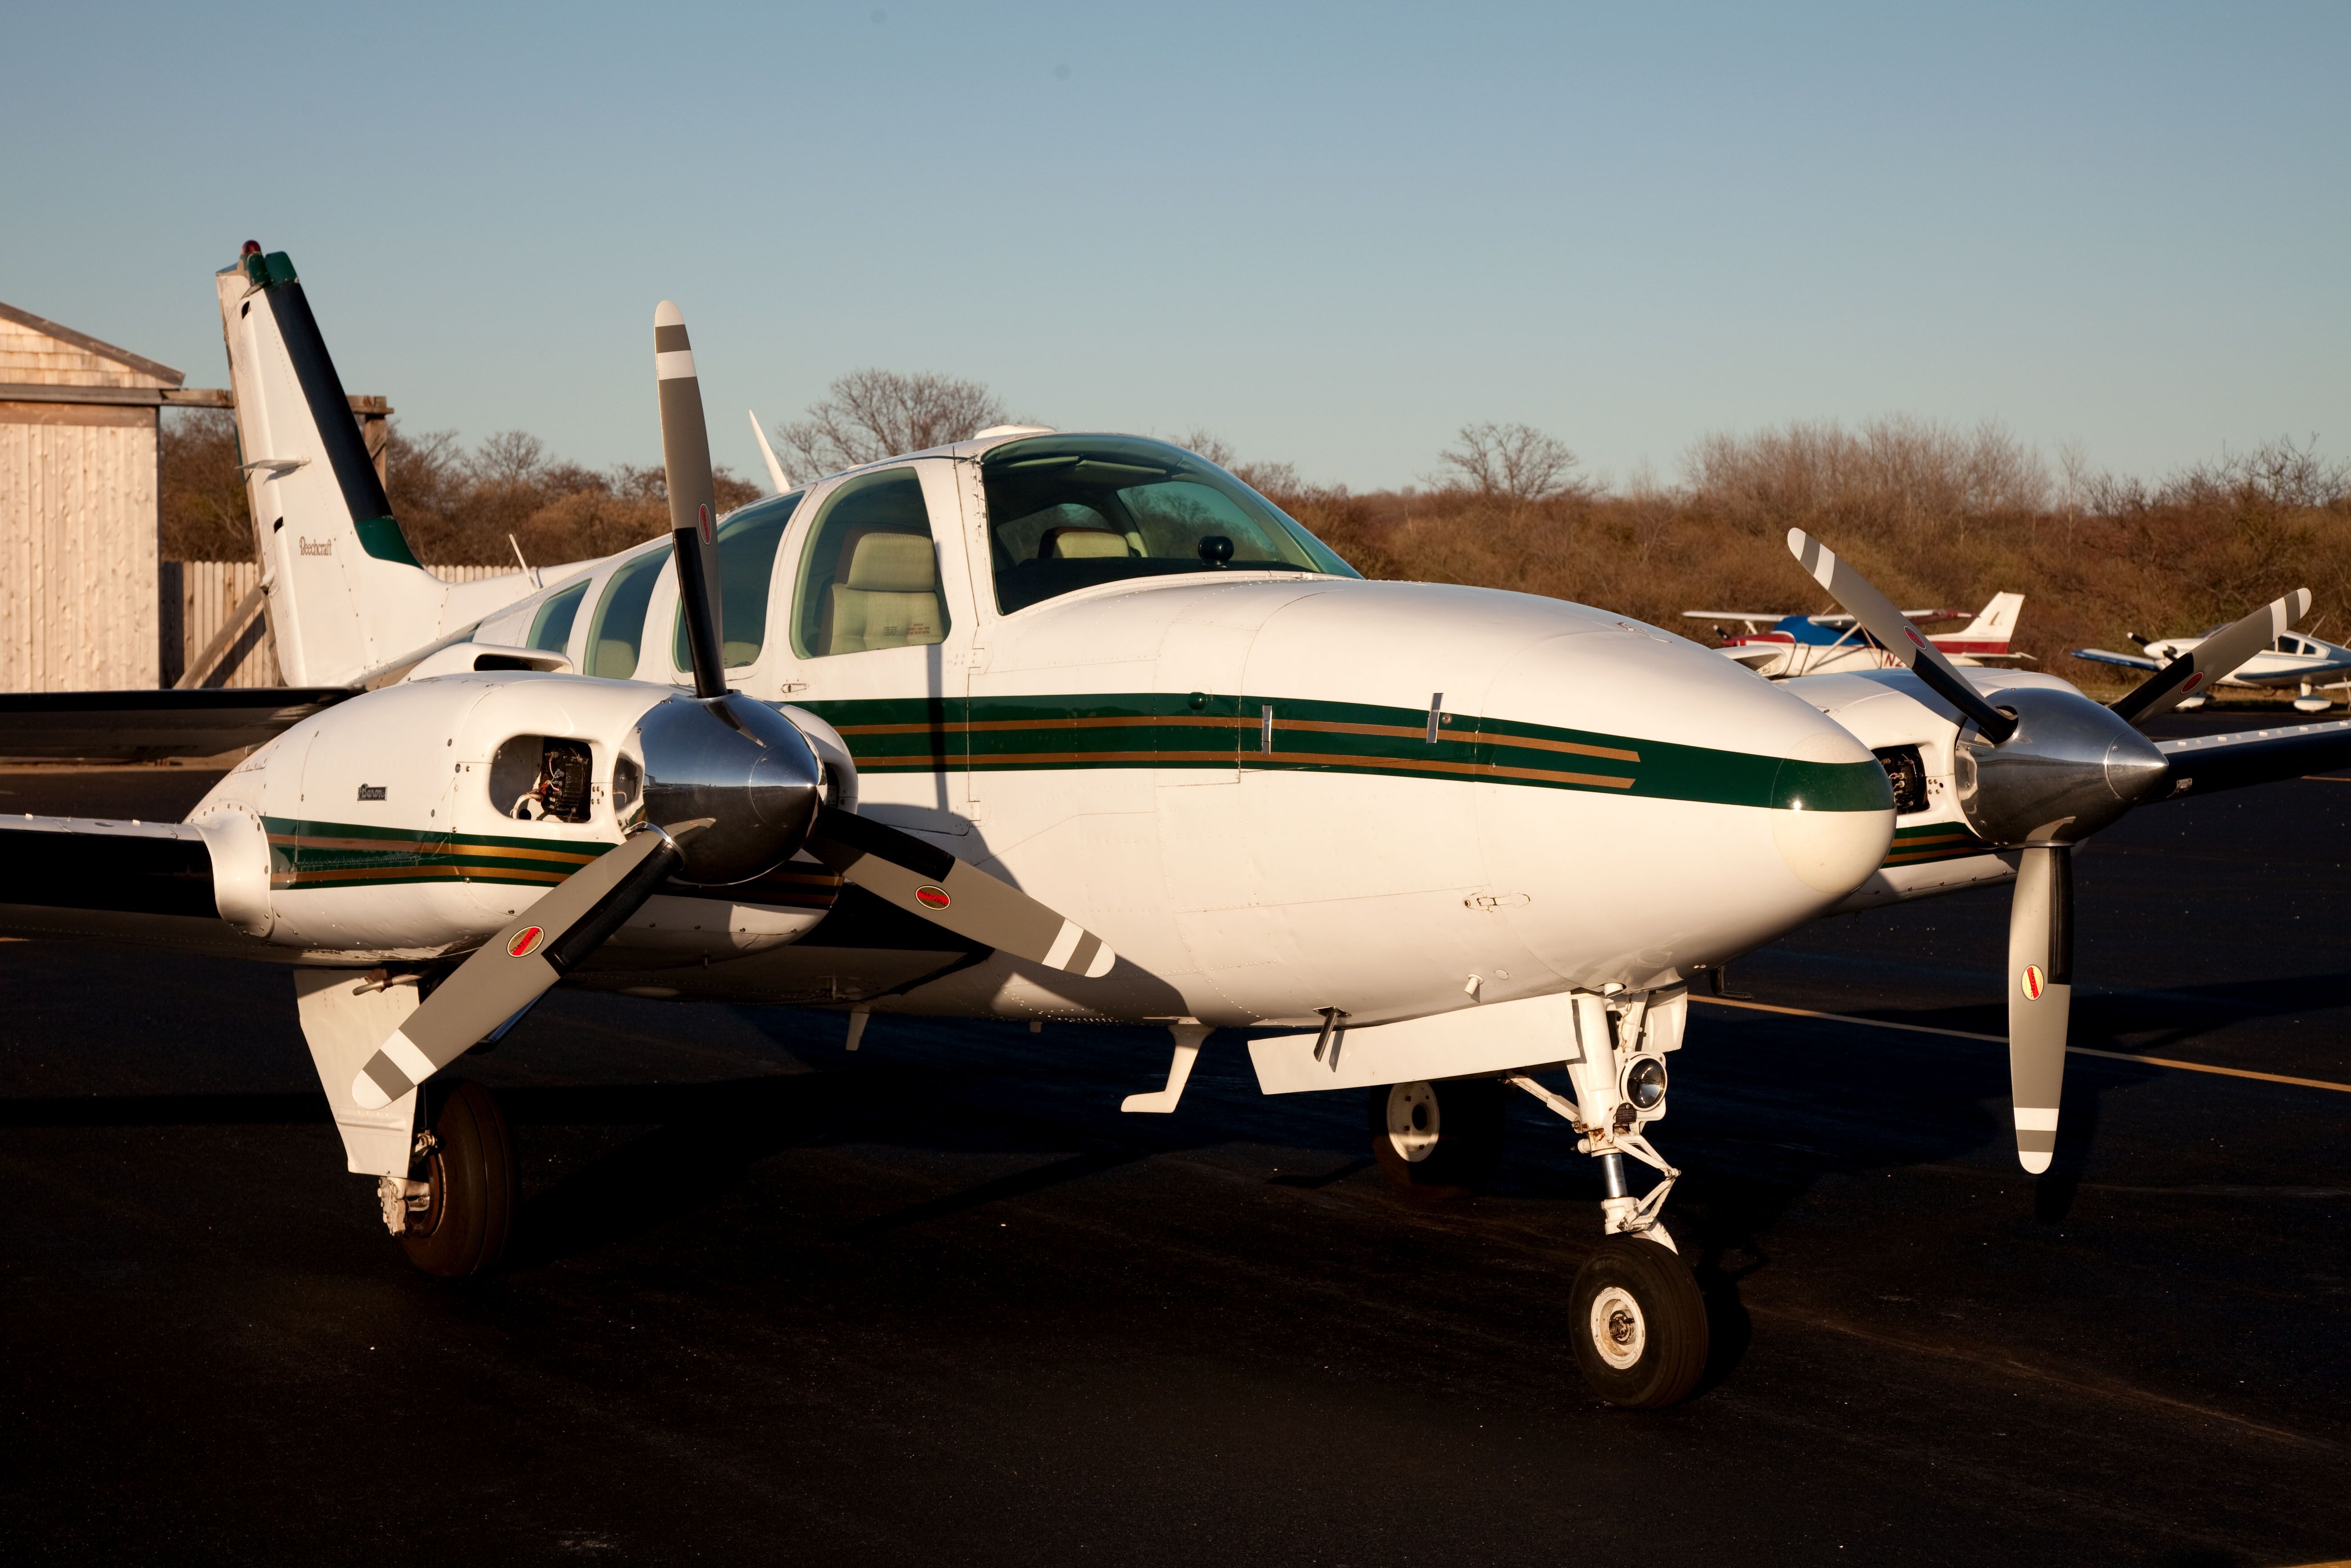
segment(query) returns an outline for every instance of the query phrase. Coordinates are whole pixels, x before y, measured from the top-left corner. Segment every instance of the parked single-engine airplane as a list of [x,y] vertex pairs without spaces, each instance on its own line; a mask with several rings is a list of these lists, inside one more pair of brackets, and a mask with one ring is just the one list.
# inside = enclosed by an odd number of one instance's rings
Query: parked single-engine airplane
[[[1852,615],[1704,611],[1687,611],[1683,618],[1714,622],[1723,654],[1771,679],[1896,667],[1904,662],[1880,646]],[[2010,643],[2024,600],[2022,594],[2004,591],[1994,596],[1964,629],[1928,635],[1928,641],[1956,665],[1970,666],[1998,660],[2031,660],[2031,654],[2010,652]],[[1966,619],[1970,613],[1962,610],[1928,609],[1900,612],[1912,623]],[[1737,635],[1722,631],[1721,622],[1739,622],[1745,630]]]
[[[2302,712],[2322,712],[2334,705],[2314,688],[2331,684],[2340,685],[2351,677],[2351,648],[2333,643],[2305,633],[2282,633],[2232,673],[2201,683],[2186,704],[2200,706],[2210,685],[2224,685],[2248,688],[2297,686],[2300,691],[2292,706]],[[2129,637],[2146,651],[2141,656],[2099,649],[2074,650],[2073,657],[2146,671],[2158,671],[2193,650],[2221,629],[2216,628],[2201,636],[2150,641],[2134,632]]]
[[[1165,1024],[1175,1042],[1165,1082],[1123,1108],[1171,1112],[1211,1030],[1242,1028],[1263,1091],[1364,1090],[1378,1161],[1404,1186],[1457,1187],[1493,1166],[1511,1086],[1573,1123],[1604,1175],[1604,1243],[1573,1284],[1568,1331],[1581,1369],[1605,1400],[1654,1406],[1686,1396],[1706,1361],[1706,1310],[1659,1215],[1677,1175],[1645,1135],[1667,1109],[1667,1058],[1684,1043],[1687,981],[1827,913],[2017,877],[2009,996],[2019,1158],[2040,1172],[2054,1149],[2071,976],[2070,849],[2139,802],[2334,767],[2351,758],[2351,724],[2304,727],[2294,738],[2153,744],[2132,727],[2273,640],[2308,606],[2297,592],[2220,632],[2108,710],[2050,675],[1958,671],[1865,581],[1802,533],[1790,538],[1806,570],[1907,666],[1769,682],[1696,644],[1606,612],[1510,591],[1366,580],[1251,488],[1196,455],[1155,440],[1012,428],[864,466],[715,518],[694,351],[674,306],[655,311],[654,351],[673,530],[666,538],[528,580],[444,585],[415,564],[386,503],[290,263],[252,246],[218,288],[273,627],[292,690],[264,712],[156,693],[0,703],[21,746],[189,749],[249,732],[265,738],[181,824],[0,819],[0,931],[137,943],[282,963],[353,1171],[374,1178],[384,1222],[424,1270],[465,1275],[496,1260],[516,1207],[513,1155],[495,1099],[444,1071],[560,982],[638,994],[847,1008],[852,1039],[871,1011]],[[1643,1195],[1626,1183],[1627,1156],[1660,1173]]]

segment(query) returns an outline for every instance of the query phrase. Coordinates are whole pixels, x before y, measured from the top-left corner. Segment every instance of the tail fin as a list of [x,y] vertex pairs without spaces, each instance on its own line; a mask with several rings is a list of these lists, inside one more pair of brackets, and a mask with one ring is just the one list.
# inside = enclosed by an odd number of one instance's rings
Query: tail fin
[[[398,524],[291,263],[284,253],[263,254],[249,241],[239,264],[217,274],[216,283],[229,358],[237,426],[271,628],[284,677],[295,686],[340,685],[454,632],[450,588],[419,564]],[[498,596],[488,582],[466,585],[464,620],[531,591],[527,579],[517,579],[513,591]]]
[[1966,650],[1972,653],[2005,653],[2017,623],[2024,600],[2022,593],[2003,592],[1995,594],[1970,625],[1956,632],[1945,634],[1951,642],[1968,645]]

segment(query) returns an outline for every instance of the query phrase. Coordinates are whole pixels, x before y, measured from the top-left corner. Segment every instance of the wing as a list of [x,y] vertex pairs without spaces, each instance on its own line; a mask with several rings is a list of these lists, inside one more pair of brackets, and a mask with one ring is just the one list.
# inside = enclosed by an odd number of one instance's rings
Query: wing
[[48,817],[0,817],[0,932],[21,937],[118,942],[229,956],[249,956],[270,953],[266,945],[237,932],[219,915],[211,852],[198,828],[183,823],[147,823]]
[[131,761],[174,756],[209,756],[263,744],[297,723],[357,693],[352,687],[171,690],[0,694],[0,755],[20,758]]
[[2082,660],[2106,664],[2151,672],[2166,667],[2157,661],[2141,656],[2119,653],[2099,649],[2073,650],[2071,656]]
[[2157,741],[2168,759],[2172,796],[2193,791],[2196,795],[2351,768],[2351,719],[2321,724],[2295,726],[2231,735]]

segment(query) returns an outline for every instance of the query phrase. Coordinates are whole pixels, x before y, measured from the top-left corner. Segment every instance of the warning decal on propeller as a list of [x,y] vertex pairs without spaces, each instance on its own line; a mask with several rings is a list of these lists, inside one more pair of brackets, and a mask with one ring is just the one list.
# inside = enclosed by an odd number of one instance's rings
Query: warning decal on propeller
[[510,956],[517,957],[528,955],[539,943],[543,936],[543,927],[532,925],[518,933],[508,945],[507,950]]
[[2021,982],[2024,996],[2029,999],[2038,1000],[2042,996],[2044,988],[2044,973],[2041,967],[2030,964],[2023,970]]
[[933,885],[925,885],[917,889],[914,895],[918,902],[928,907],[935,909],[946,909],[951,904],[950,895],[942,888]]

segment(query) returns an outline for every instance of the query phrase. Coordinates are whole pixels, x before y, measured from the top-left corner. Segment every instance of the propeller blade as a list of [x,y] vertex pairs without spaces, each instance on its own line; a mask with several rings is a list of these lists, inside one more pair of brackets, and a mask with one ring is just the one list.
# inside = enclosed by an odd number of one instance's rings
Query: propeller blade
[[2027,1172],[2038,1175],[2049,1170],[2055,1148],[2070,1015],[2073,905],[2070,848],[2035,845],[2022,850],[2011,904],[2009,964],[2011,985],[2008,1003],[2013,1118],[2019,1161]]
[[2299,589],[2202,639],[2197,647],[2176,659],[2111,706],[2113,713],[2137,726],[2164,713],[2185,697],[2201,692],[2232,674],[2308,613],[2313,600],[2308,589]]
[[726,693],[721,617],[723,611],[715,534],[715,491],[705,414],[694,358],[682,313],[674,302],[663,300],[655,311],[655,360],[665,471],[681,605],[694,671],[695,696],[707,699]]
[[682,863],[681,853],[667,831],[648,826],[555,886],[470,956],[434,990],[365,1064],[353,1081],[352,1092],[360,1107],[373,1109],[386,1105],[460,1056],[547,991],[620,927]]
[[806,847],[841,877],[894,905],[954,934],[1049,967],[1092,978],[1108,974],[1116,954],[1103,939],[980,868],[894,828],[828,806],[820,811]]
[[1916,674],[1996,745],[2013,735],[2016,722],[1996,709],[1901,612],[1860,573],[1800,528],[1790,528],[1786,541],[1804,570],[1837,601],[1879,644],[1901,659]]

